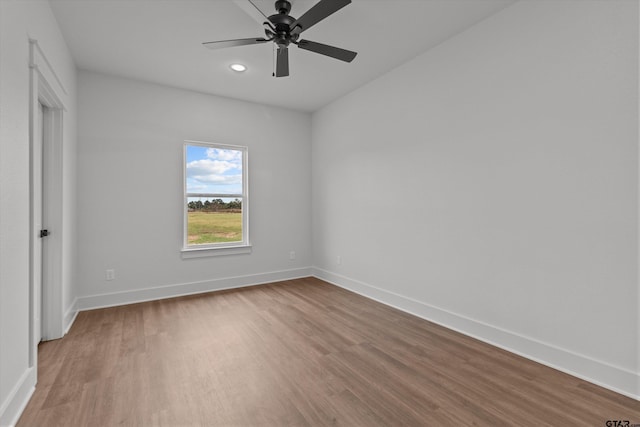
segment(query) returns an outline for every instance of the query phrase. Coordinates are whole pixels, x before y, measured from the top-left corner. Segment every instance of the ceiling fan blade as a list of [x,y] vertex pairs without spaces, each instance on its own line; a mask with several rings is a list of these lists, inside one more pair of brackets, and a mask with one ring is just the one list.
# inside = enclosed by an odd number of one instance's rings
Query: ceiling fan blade
[[275,77],[282,77],[289,76],[289,68],[288,51],[288,47],[279,47],[276,52],[276,70]]
[[290,26],[292,34],[298,34],[308,29],[317,23],[351,3],[351,0],[321,0],[299,18]]
[[231,0],[249,16],[255,20],[258,24],[262,25],[263,22],[268,21],[268,17],[264,14],[252,0]]
[[356,57],[357,53],[352,51],[347,50],[328,45],[307,40],[300,40],[297,44],[299,48],[307,50],[324,55],[346,62],[350,62]]
[[262,38],[248,38],[244,39],[239,39],[218,41],[208,42],[203,43],[204,46],[210,49],[218,49],[232,47],[248,45],[264,43],[270,41],[270,40]]
[[249,2],[257,12],[263,16],[265,20],[269,20],[268,19],[267,15],[264,14],[252,0],[248,0]]

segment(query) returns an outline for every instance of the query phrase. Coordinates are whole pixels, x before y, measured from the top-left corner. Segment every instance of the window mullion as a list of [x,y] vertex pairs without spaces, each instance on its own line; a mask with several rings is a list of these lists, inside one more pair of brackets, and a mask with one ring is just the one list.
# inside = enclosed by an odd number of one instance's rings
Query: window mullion
[[207,193],[186,193],[187,198],[191,197],[210,198],[241,198],[244,196],[241,194],[227,194]]

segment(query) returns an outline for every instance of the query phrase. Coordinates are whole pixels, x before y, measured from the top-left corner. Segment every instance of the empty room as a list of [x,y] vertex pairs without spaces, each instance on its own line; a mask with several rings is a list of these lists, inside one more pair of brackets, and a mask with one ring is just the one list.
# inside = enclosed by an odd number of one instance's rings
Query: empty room
[[640,1],[631,0],[0,0],[0,426],[61,426],[640,426],[640,151]]

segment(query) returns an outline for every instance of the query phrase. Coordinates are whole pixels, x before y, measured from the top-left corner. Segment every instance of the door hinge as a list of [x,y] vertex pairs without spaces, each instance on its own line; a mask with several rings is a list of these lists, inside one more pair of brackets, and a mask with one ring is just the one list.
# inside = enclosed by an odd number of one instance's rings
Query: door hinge
[[40,231],[40,236],[41,238],[45,237],[49,235],[49,231],[46,229],[44,229]]

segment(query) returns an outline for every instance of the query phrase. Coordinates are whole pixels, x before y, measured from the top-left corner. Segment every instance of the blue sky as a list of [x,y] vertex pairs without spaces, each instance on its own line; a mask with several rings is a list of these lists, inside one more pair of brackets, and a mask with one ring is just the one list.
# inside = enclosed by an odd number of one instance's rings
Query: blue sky
[[242,194],[242,151],[227,149],[220,149],[211,147],[192,145],[187,145],[186,152],[186,169],[187,193]]

